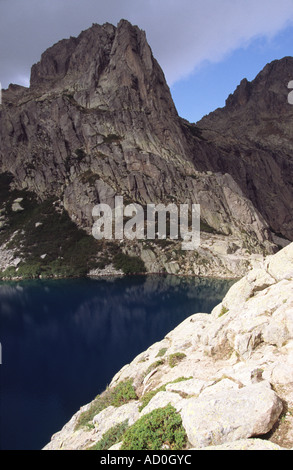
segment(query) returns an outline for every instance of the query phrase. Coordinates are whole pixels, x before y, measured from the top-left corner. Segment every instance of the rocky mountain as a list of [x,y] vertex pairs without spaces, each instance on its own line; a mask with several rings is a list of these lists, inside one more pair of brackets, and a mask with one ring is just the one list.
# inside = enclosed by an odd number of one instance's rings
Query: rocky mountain
[[155,450],[185,449],[232,450],[279,450],[292,449],[293,443],[293,243],[277,253],[267,257],[258,269],[249,270],[246,276],[232,286],[222,301],[211,313],[197,313],[189,317],[161,340],[139,355],[116,374],[108,388],[90,403],[82,407],[63,428],[52,437],[44,450],[83,450],[87,449],[106,450],[150,450],[150,442]]
[[[243,275],[251,262],[262,260],[263,254],[272,253],[293,239],[291,212],[292,200],[292,168],[290,123],[292,119],[292,108],[287,102],[285,91],[289,75],[293,76],[293,59],[289,58],[269,65],[251,84],[245,80],[227,102],[226,108],[216,111],[196,125],[179,118],[163,73],[147,42],[145,33],[124,19],[116,26],[95,24],[76,38],[62,40],[44,52],[39,63],[32,66],[30,88],[13,85],[3,92],[3,101],[0,110],[0,169],[1,177],[0,252],[2,277],[53,275],[84,272],[116,271],[133,271],[162,272],[233,277]],[[167,240],[147,240],[121,244],[96,242],[91,235],[93,222],[92,209],[99,201],[113,206],[115,196],[123,196],[125,201],[139,203],[144,207],[149,203],[201,204],[202,236],[200,249],[195,252],[182,252],[180,243]],[[73,262],[76,252],[79,259]]]
[[288,102],[288,84],[293,75],[293,57],[286,57],[266,65],[251,83],[244,78],[234,93],[228,97],[225,107],[217,110],[204,118],[198,123],[204,137],[210,142],[213,142],[220,151],[220,155],[215,159],[209,160],[209,164],[213,171],[219,171],[229,173],[263,216],[273,232],[292,240],[293,228],[293,222],[291,216],[293,206],[292,189],[292,182],[293,160],[292,155],[293,145],[292,134],[293,107]]

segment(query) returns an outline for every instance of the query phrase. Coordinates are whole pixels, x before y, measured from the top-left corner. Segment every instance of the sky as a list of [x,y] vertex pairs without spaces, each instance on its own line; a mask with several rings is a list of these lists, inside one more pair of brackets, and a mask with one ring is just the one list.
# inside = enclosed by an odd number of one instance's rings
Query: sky
[[59,40],[77,35],[95,23],[101,24],[108,22],[116,25],[122,17],[145,31],[154,55],[164,72],[179,114],[191,122],[197,122],[201,117],[219,107],[224,106],[228,95],[233,92],[243,78],[252,80],[269,61],[293,55],[293,0],[106,0],[33,0],[0,0],[0,81],[3,88],[7,88],[10,82],[28,86],[31,66],[39,60],[43,52]]

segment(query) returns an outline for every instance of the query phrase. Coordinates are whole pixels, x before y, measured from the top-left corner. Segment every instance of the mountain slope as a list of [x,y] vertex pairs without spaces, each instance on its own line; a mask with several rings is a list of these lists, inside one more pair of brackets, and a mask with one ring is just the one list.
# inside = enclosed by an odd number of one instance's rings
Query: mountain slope
[[[202,232],[202,244],[197,253],[182,253],[178,244],[171,243],[164,255],[159,243],[126,243],[118,249],[142,259],[148,271],[231,276],[242,274],[250,261],[250,254],[272,253],[277,247],[273,244],[271,229],[291,239],[291,188],[289,183],[291,170],[290,158],[286,159],[282,148],[280,160],[272,156],[271,148],[255,151],[240,135],[236,145],[229,135],[225,139],[225,114],[215,114],[218,127],[223,131],[212,132],[204,120],[196,126],[180,118],[176,110],[162,70],[154,58],[147,42],[145,33],[125,20],[121,20],[118,25],[94,25],[76,38],[62,40],[44,52],[39,63],[32,67],[30,89],[12,85],[3,94],[3,103],[0,109],[0,172],[12,174],[11,189],[32,192],[37,198],[38,204],[53,198],[59,211],[65,211],[78,228],[90,235],[93,223],[92,210],[95,204],[103,202],[113,207],[115,196],[123,196],[127,202],[134,201],[144,206],[149,203],[201,204]],[[272,188],[271,204],[266,208],[268,187]],[[255,156],[253,169],[247,156],[252,152]],[[1,216],[8,224],[7,207]],[[268,169],[261,171],[264,160]],[[95,260],[98,266],[101,260],[98,255]],[[269,172],[274,162],[274,175]]]
[[292,185],[293,167],[293,107],[288,102],[288,84],[293,76],[293,57],[286,57],[266,65],[251,83],[244,78],[233,94],[228,97],[225,107],[205,116],[197,125],[202,131],[202,135],[216,146],[220,151],[218,157],[209,160],[209,167],[215,171],[228,172],[237,182],[246,195],[258,209],[266,220],[272,230],[291,240],[293,235],[293,222],[291,217],[293,206],[293,189]]
[[[176,443],[179,449],[238,450],[270,450],[293,449],[293,373],[292,369],[293,345],[293,243],[278,253],[266,258],[261,268],[249,271],[246,276],[232,286],[221,303],[210,313],[196,313],[185,320],[160,341],[152,345],[117,372],[107,389],[90,403],[82,407],[63,428],[52,437],[44,450],[79,450],[94,449],[107,450],[114,445],[113,450],[142,450],[159,449],[173,450]],[[174,423],[168,437],[164,437],[166,422],[159,419],[167,408],[170,421]],[[184,442],[175,439],[183,433],[187,434]],[[117,425],[123,423],[123,427],[118,434]],[[147,426],[150,420],[153,426]]]

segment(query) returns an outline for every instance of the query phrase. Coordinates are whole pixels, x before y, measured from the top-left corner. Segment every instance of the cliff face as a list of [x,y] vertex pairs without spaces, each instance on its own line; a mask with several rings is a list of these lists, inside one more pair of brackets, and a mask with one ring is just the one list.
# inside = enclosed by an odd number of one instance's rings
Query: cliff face
[[[1,118],[2,136],[1,157],[3,170],[11,170],[23,186],[34,190],[42,197],[48,194],[57,194],[63,198],[70,212],[74,212],[79,223],[88,223],[89,214],[84,204],[80,204],[81,192],[89,202],[97,202],[107,191],[111,197],[118,190],[140,200],[156,200],[164,193],[172,195],[172,185],[176,180],[171,172],[187,171],[188,165],[179,120],[161,69],[153,58],[143,32],[123,20],[116,28],[107,24],[103,26],[95,25],[77,38],[61,41],[43,54],[40,62],[32,67],[30,90],[10,89],[5,94]],[[85,174],[89,180],[80,184],[81,179],[85,180]]]
[[288,102],[288,84],[293,76],[293,57],[286,57],[266,65],[253,81],[249,82],[244,78],[234,93],[228,97],[225,107],[217,110],[204,118],[198,123],[203,135],[220,149],[220,154],[209,162],[214,171],[224,171],[232,175],[246,195],[259,210],[274,232],[278,233],[292,240],[292,219],[289,214],[292,213],[293,204],[292,183],[293,161],[292,157],[293,143],[293,107]]
[[[242,123],[232,131],[237,115],[230,117],[231,109],[238,108],[244,99],[257,103],[250,92],[237,92],[226,111],[215,113],[197,126],[192,125],[178,116],[162,71],[152,54],[144,32],[123,19],[116,27],[109,24],[93,26],[76,37],[61,41],[43,53],[40,62],[32,67],[30,89],[12,85],[3,94],[3,102],[0,112],[0,173],[9,172],[15,177],[10,188],[33,192],[41,202],[53,197],[57,199],[59,208],[67,211],[72,221],[90,233],[93,224],[92,207],[101,201],[113,205],[115,195],[124,196],[125,200],[141,203],[200,203],[203,228],[202,264],[196,257],[186,261],[172,255],[178,247],[169,253],[167,259],[157,256],[156,250],[146,253],[141,245],[128,247],[128,251],[144,258],[148,271],[157,270],[178,271],[168,261],[184,266],[184,272],[191,274],[211,274],[211,268],[199,270],[198,265],[218,265],[220,274],[232,275],[238,260],[240,264],[234,274],[242,274],[251,253],[274,252],[271,229],[293,240],[291,213],[292,194],[291,177],[292,171],[288,145],[272,147],[271,140],[264,138],[259,145],[256,137],[252,144],[242,131]],[[276,90],[279,105],[262,106],[270,117],[270,125],[279,126],[281,137],[285,118],[280,122],[275,113],[285,97]],[[247,107],[245,126],[249,129],[254,126]],[[255,110],[253,117],[259,120],[261,129],[268,124]],[[283,105],[282,112],[289,114],[287,107]],[[271,86],[279,79],[276,73]],[[158,260],[157,267],[153,261],[153,255]],[[226,258],[229,253],[233,255],[233,259]]]
[[[159,342],[144,351],[115,375],[108,389],[91,403],[82,407],[62,429],[52,437],[45,450],[83,450],[93,447],[102,450],[110,446],[114,449],[150,449],[146,416],[149,421],[157,417],[156,424],[160,428],[158,417],[167,406],[170,420],[174,414],[180,417],[186,436],[183,449],[273,450],[278,449],[291,449],[293,445],[293,280],[293,243],[273,256],[268,256],[260,268],[249,271],[246,276],[232,286],[221,303],[210,313],[197,313],[188,318]],[[156,449],[170,449],[171,433],[167,442],[163,439]],[[121,402],[117,403],[115,394],[119,390]],[[117,426],[123,424],[123,428],[118,435]],[[134,425],[137,433],[131,432]]]

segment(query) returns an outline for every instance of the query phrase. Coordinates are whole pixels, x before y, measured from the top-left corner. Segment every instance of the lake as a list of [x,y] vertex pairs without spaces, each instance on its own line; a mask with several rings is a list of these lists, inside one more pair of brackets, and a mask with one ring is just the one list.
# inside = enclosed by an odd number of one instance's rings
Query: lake
[[60,430],[76,411],[104,390],[116,372],[155,342],[159,341],[188,316],[198,312],[209,313],[223,298],[233,281],[212,280],[171,276],[151,275],[115,278],[5,282],[0,282],[0,340],[2,348],[2,363],[0,367],[0,450],[39,450],[50,441],[51,435]]

